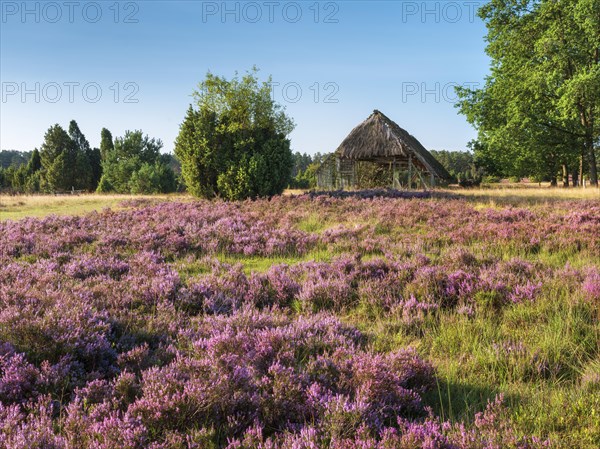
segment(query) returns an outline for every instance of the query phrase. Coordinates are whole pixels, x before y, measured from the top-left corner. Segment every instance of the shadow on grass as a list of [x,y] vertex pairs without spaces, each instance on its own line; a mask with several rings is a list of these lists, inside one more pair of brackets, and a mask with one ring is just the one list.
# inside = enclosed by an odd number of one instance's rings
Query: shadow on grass
[[385,189],[365,189],[367,190],[346,191],[342,190],[330,191],[311,191],[306,193],[311,199],[320,196],[328,196],[334,198],[338,198],[342,199],[347,198],[368,199],[379,198],[416,199],[440,198],[449,199],[459,199],[463,197],[452,193],[436,191],[424,191]]
[[[476,414],[484,411],[489,402],[493,402],[500,391],[492,386],[485,386],[454,382],[441,379],[437,379],[437,385],[430,391],[423,395],[423,401],[425,405],[432,408],[436,416],[439,416],[442,420],[449,421],[453,423],[460,422],[469,423],[473,422]],[[521,402],[522,398],[518,395],[504,393],[504,404],[509,408]]]

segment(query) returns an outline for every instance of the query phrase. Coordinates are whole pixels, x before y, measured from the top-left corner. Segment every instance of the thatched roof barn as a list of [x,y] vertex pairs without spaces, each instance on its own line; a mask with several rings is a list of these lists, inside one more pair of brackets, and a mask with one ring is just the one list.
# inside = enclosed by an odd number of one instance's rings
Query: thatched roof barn
[[333,188],[358,187],[361,169],[364,173],[366,165],[378,167],[367,169],[373,172],[379,170],[381,180],[381,171],[388,167],[390,186],[396,188],[431,187],[437,184],[449,180],[450,176],[443,166],[423,146],[417,139],[376,109],[366,120],[353,129],[331,156],[325,160],[317,173],[318,184],[320,188]]

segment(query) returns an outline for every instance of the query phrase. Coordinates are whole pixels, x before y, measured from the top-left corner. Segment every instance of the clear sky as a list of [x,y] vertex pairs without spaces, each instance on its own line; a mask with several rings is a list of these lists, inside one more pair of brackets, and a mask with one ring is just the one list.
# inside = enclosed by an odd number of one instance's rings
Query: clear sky
[[263,78],[273,75],[273,98],[285,106],[297,125],[291,137],[293,151],[313,153],[333,151],[354,126],[361,122],[375,109],[379,109],[418,138],[429,149],[463,150],[476,133],[454,107],[454,85],[481,85],[490,64],[484,52],[485,25],[474,14],[481,1],[298,1],[216,2],[191,1],[83,1],[29,2],[0,0],[0,75],[2,87],[0,118],[0,148],[30,150],[41,145],[46,129],[56,122],[67,128],[70,120],[75,119],[92,145],[98,147],[101,127],[107,127],[116,137],[128,130],[138,129],[163,140],[165,151],[171,151],[193,91],[208,71],[228,77],[257,65]]

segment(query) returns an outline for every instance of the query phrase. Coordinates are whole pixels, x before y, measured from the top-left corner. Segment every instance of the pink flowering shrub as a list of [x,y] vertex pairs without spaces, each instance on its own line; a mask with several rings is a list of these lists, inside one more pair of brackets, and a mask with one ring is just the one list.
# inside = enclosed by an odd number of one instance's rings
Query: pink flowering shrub
[[330,435],[330,429],[315,425],[303,428],[300,432],[289,432],[273,437],[266,437],[260,426],[251,427],[241,438],[231,441],[226,449],[281,449],[288,448],[319,449],[323,448],[340,449],[477,449],[485,448],[497,449],[527,449],[551,447],[550,443],[534,437],[519,436],[514,430],[505,424],[505,410],[502,405],[503,400],[501,396],[488,405],[485,411],[477,414],[474,427],[468,430],[462,425],[443,422],[431,416],[419,422],[398,418],[396,427],[383,427],[376,435],[363,425],[358,425],[355,432]]
[[588,301],[599,303],[600,301],[600,271],[596,270],[590,270],[587,274],[583,283],[582,289],[585,296]]

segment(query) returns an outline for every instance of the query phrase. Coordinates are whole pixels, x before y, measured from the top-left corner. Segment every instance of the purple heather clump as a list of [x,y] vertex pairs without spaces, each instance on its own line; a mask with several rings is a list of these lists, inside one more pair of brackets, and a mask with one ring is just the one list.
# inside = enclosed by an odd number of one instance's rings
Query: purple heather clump
[[454,426],[451,431],[452,441],[456,443],[457,448],[486,448],[501,449],[505,448],[524,449],[539,449],[552,447],[549,440],[542,440],[536,437],[519,436],[507,418],[507,411],[503,404],[504,402],[503,395],[498,395],[493,402],[489,402],[484,412],[476,413],[474,427],[468,430],[461,424]]
[[461,270],[459,270],[448,274],[445,284],[444,296],[454,302],[462,300],[467,300],[472,297],[478,288],[478,279],[474,274]]
[[23,354],[11,354],[0,357],[0,402],[10,404],[24,401],[34,397],[39,381],[39,372],[33,365],[28,362]]
[[353,375],[350,382],[354,384],[358,403],[363,403],[371,416],[371,424],[379,428],[399,416],[422,412],[422,407],[419,392],[428,390],[432,386],[433,372],[430,366],[424,365],[420,359],[412,352],[402,352],[400,353],[392,353],[385,356],[369,356],[355,357],[352,364]]
[[426,316],[431,312],[439,309],[439,305],[434,303],[419,301],[412,293],[407,300],[400,301],[397,306],[392,309],[392,312],[396,312],[400,315],[402,323],[406,326],[412,328],[420,326],[424,321]]
[[128,292],[131,296],[133,303],[141,302],[141,304],[152,305],[165,301],[174,301],[178,289],[181,284],[179,274],[172,268],[165,264],[163,259],[158,253],[143,251],[135,255],[131,260],[130,265],[131,267],[128,275],[123,278],[124,284],[132,287]]
[[460,246],[452,246],[444,255],[444,264],[459,270],[471,269],[476,268],[483,264],[486,261],[482,261],[475,256],[470,249]]
[[532,220],[536,218],[534,214],[530,210],[519,208],[507,207],[499,210],[495,209],[488,209],[484,212],[487,219],[493,222],[504,223],[510,223],[527,222]]
[[583,280],[582,290],[586,299],[592,302],[600,303],[600,271],[596,269],[591,269],[587,274],[584,281]]
[[317,273],[310,273],[304,282],[298,296],[301,303],[305,305],[305,309],[317,311],[324,310],[341,310],[346,306],[350,305],[353,300],[354,293],[351,284],[345,277],[338,275],[331,275],[323,276]]
[[294,299],[299,293],[301,288],[299,283],[295,280],[287,265],[277,265],[272,267],[265,273],[252,273],[248,281],[248,290],[246,299],[259,308],[274,306],[283,307],[289,307]]
[[548,275],[547,270],[543,270],[531,263],[520,259],[513,259],[482,269],[480,277],[483,292],[492,292],[498,295],[504,303],[518,303],[534,301],[542,289],[543,283]]
[[38,401],[32,402],[23,410],[16,406],[5,405],[0,400],[0,447],[8,449],[26,449],[33,448],[56,449],[67,449],[68,447],[66,438],[55,433],[53,425],[53,418],[56,413],[54,402],[47,397],[41,397]]
[[176,302],[190,310],[203,311],[210,314],[216,314],[229,313],[240,308],[247,299],[250,287],[249,281],[243,270],[242,264],[238,264],[233,266],[216,260],[211,260],[212,272],[208,275],[190,279],[186,288],[180,291]]
[[141,419],[147,427],[164,431],[178,429],[190,416],[201,412],[207,425],[227,429],[233,435],[242,435],[252,423],[260,422],[262,427],[268,429],[301,429],[305,423],[331,419],[335,410],[343,410],[377,429],[399,414],[406,416],[422,410],[420,394],[432,386],[433,369],[413,352],[402,351],[383,356],[370,354],[362,349],[362,336],[354,329],[345,327],[334,317],[319,315],[293,320],[274,312],[260,313],[246,308],[229,316],[217,315],[208,318],[198,332],[191,353],[182,353],[169,365],[161,369],[152,368],[143,374],[142,396],[130,406],[130,412]]
[[450,278],[443,268],[439,266],[430,266],[426,265],[418,268],[413,279],[408,287],[408,292],[413,295],[421,297],[425,301],[439,305],[441,307],[454,307],[461,296],[465,296],[471,293],[474,289],[474,278],[469,274],[462,272],[453,273],[453,278]]
[[528,281],[525,285],[516,285],[513,289],[508,298],[510,302],[515,303],[531,302],[535,300],[541,290],[542,286],[542,282],[533,283]]
[[474,317],[475,315],[475,310],[473,306],[467,305],[462,305],[455,310],[459,314],[464,315],[470,318]]
[[15,352],[11,350],[0,354],[0,402],[7,404],[26,403],[50,391],[67,391],[74,385],[83,374],[81,364],[74,362],[70,356],[63,356],[55,365],[45,360],[41,363],[39,368],[30,362],[24,354]]
[[426,449],[459,449],[459,447],[453,444],[446,434],[448,429],[447,425],[442,424],[438,421],[432,418],[426,420],[422,422],[412,422],[405,419],[399,418],[400,429],[397,431],[394,429],[388,429],[383,433],[380,447],[389,447],[397,446],[410,448],[410,447]]
[[600,206],[590,206],[583,210],[575,210],[565,215],[564,220],[567,222],[577,225],[587,224],[592,225],[600,225]]
[[147,429],[142,425],[140,420],[118,411],[113,411],[101,421],[97,421],[90,425],[87,430],[89,437],[93,441],[88,445],[89,449],[144,449],[147,445],[148,438],[147,433]]
[[488,405],[486,411],[477,415],[475,426],[467,430],[462,424],[452,424],[441,421],[430,415],[427,419],[414,421],[399,417],[395,426],[384,427],[378,432],[374,432],[364,425],[352,420],[353,412],[360,409],[346,404],[343,399],[336,399],[337,419],[326,426],[313,424],[295,432],[288,431],[282,434],[269,437],[259,425],[255,425],[248,429],[242,437],[230,440],[227,449],[285,449],[289,448],[308,449],[387,449],[391,448],[408,449],[479,449],[483,448],[496,449],[542,449],[551,447],[550,442],[534,437],[519,436],[505,419],[506,412],[500,397]]
[[103,257],[105,258],[90,256],[80,256],[75,259],[72,259],[69,263],[65,265],[64,270],[67,275],[79,279],[85,279],[94,276],[104,276],[111,277],[117,280],[124,274],[129,271],[129,265],[126,263],[114,257]]
[[314,262],[304,263],[299,267],[304,271],[301,288],[298,294],[298,298],[305,309],[314,311],[327,310],[341,310],[351,306],[357,301],[357,293],[356,286],[358,279],[357,259],[353,258],[341,258],[329,263],[318,263]]

